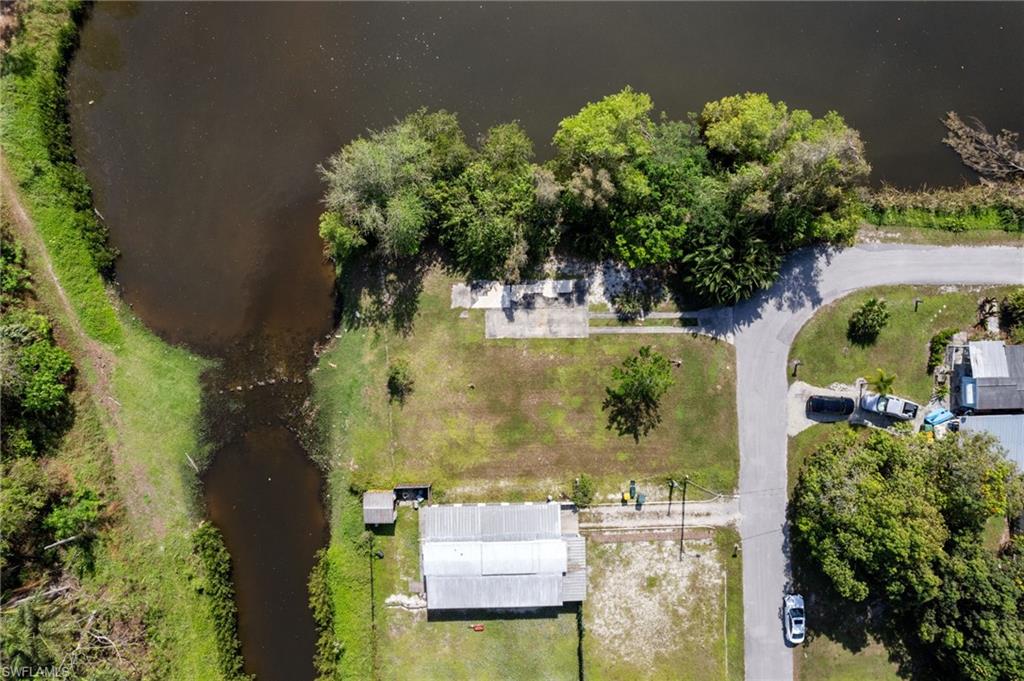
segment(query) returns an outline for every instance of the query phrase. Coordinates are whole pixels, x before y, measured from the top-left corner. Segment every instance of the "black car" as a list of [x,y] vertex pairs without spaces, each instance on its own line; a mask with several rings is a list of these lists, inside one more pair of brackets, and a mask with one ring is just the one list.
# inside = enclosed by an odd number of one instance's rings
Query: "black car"
[[847,416],[853,413],[855,407],[855,403],[853,399],[844,397],[815,395],[809,398],[806,404],[806,412],[808,416],[815,414],[830,416]]

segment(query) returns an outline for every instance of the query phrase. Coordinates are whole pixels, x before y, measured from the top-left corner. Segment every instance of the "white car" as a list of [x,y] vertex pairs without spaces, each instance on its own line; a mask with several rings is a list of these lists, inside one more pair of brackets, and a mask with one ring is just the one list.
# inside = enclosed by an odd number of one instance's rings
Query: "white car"
[[786,640],[793,645],[801,644],[804,640],[806,631],[805,620],[804,601],[802,595],[791,594],[784,597],[784,609],[785,631]]
[[912,420],[916,417],[919,407],[916,403],[898,397],[868,393],[862,397],[860,406],[863,410],[880,414],[900,420]]

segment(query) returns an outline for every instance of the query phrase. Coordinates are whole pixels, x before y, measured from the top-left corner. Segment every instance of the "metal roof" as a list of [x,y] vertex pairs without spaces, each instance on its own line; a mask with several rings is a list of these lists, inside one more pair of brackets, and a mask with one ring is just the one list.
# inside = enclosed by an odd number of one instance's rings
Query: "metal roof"
[[560,517],[560,507],[557,503],[541,504],[479,505],[440,505],[423,507],[420,511],[419,520],[421,541],[518,541],[559,538],[561,534]]
[[561,535],[561,506],[556,503],[539,504],[459,505],[426,506],[420,509],[420,570],[425,583],[428,609],[523,608],[558,606],[567,600],[582,600],[586,590],[585,541],[577,533]]
[[565,541],[558,539],[502,542],[429,542],[423,544],[421,571],[425,577],[437,575],[447,576],[456,575],[470,576],[551,573],[564,573],[567,568],[567,549]]
[[502,575],[473,577],[451,576],[435,576],[427,579],[428,609],[529,608],[561,606],[563,602],[561,596],[562,574],[543,574],[539,575]]
[[977,379],[995,377],[1008,377],[1009,375],[1004,342],[1000,341],[975,341],[968,344],[972,371],[972,376]]
[[991,434],[996,438],[1006,451],[1009,459],[1015,462],[1021,471],[1024,472],[1024,414],[1010,414],[1006,415],[970,416],[962,418],[961,429],[968,432],[982,432]]
[[1024,345],[1004,345],[1002,341],[981,341],[970,343],[971,373],[976,383],[977,398],[974,407],[978,412],[1001,412],[1024,411]]
[[363,496],[363,514],[364,524],[389,524],[394,522],[396,517],[394,492],[390,491],[366,491]]

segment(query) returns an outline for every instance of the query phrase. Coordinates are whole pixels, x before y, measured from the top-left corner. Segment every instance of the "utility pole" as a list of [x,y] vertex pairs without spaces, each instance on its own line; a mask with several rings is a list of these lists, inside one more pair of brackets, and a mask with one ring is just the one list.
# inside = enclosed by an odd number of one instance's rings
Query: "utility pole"
[[680,551],[679,557],[681,561],[685,551],[684,545],[685,531],[685,518],[686,496],[687,488],[689,477],[687,474],[683,481],[683,493],[681,505],[682,512],[681,513]]

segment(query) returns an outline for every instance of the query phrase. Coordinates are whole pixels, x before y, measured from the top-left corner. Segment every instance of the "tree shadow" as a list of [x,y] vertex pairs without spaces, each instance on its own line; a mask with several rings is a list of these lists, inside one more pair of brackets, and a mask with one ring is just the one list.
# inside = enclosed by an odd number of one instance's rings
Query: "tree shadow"
[[386,327],[404,336],[411,333],[419,307],[424,279],[428,271],[442,260],[436,253],[430,252],[418,257],[397,262],[386,261],[374,254],[362,254],[359,259],[350,259],[342,269],[342,276],[336,280],[337,304],[336,317],[341,326],[347,329]]

